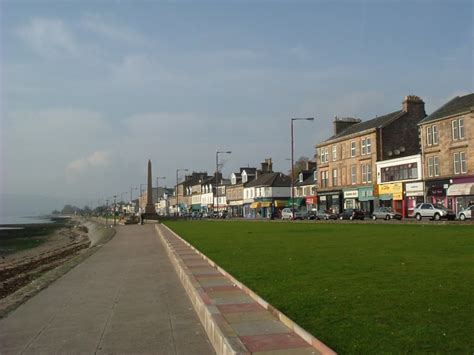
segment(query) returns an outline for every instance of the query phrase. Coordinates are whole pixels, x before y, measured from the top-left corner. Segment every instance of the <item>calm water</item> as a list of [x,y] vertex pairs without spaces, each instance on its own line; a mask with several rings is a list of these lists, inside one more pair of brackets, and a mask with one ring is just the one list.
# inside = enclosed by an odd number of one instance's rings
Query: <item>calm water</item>
[[[48,223],[52,223],[51,219],[47,217],[29,216],[28,217],[22,216],[0,216],[0,225],[22,224],[27,224]],[[0,226],[0,229],[5,229],[1,227],[2,226]],[[8,226],[4,226],[5,228]]]

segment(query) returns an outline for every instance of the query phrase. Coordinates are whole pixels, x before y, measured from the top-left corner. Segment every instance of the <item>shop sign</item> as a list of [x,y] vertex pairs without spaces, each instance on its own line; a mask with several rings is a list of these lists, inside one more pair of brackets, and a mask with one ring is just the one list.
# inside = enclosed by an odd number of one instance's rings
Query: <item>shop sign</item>
[[393,193],[392,196],[393,200],[403,200],[403,194],[401,193]]
[[410,197],[413,196],[422,196],[424,195],[424,191],[423,182],[418,182],[414,183],[406,183],[405,186],[406,196]]
[[320,201],[326,201],[326,196],[319,196]]
[[360,191],[356,190],[347,190],[349,191],[344,191],[344,198],[358,198],[358,192]]
[[310,196],[312,197],[306,197],[306,204],[310,205],[311,204],[316,204],[316,197],[314,196]]
[[403,188],[402,183],[391,183],[393,184],[388,184],[378,185],[378,189],[379,189],[378,193],[382,195],[391,194],[402,194],[403,192]]

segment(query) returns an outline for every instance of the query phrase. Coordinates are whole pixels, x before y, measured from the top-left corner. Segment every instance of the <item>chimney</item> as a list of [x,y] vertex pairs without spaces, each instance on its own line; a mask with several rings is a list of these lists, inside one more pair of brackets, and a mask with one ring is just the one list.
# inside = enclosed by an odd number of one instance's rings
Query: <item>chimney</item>
[[425,104],[423,100],[419,97],[415,95],[409,95],[404,98],[402,105],[402,109],[406,112],[411,114],[415,114],[417,116],[424,117],[426,116],[425,109]]
[[340,118],[336,116],[333,122],[334,135],[336,135],[340,133],[348,128],[353,125],[362,122],[362,120],[360,119],[350,117]]
[[272,165],[272,159],[270,158],[266,158],[264,162],[261,163],[261,169],[262,173],[266,173],[273,172]]

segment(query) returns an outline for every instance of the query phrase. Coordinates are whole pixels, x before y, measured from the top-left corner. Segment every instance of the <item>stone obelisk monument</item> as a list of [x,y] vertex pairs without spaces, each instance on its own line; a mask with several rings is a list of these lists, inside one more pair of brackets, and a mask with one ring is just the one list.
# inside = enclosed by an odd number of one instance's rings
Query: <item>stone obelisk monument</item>
[[152,214],[156,214],[155,206],[153,205],[152,184],[152,175],[151,166],[151,162],[149,159],[148,164],[147,187],[147,203],[145,207],[145,214],[147,215]]

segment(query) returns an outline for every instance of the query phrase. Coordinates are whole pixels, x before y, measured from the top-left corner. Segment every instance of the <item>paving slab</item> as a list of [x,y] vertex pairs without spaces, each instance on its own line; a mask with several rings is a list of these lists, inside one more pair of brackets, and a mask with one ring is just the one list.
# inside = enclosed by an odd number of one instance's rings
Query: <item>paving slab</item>
[[115,237],[87,259],[8,315],[0,321],[0,354],[105,353],[203,354],[215,354],[214,350],[152,224],[119,226]]

